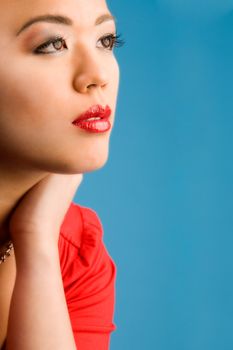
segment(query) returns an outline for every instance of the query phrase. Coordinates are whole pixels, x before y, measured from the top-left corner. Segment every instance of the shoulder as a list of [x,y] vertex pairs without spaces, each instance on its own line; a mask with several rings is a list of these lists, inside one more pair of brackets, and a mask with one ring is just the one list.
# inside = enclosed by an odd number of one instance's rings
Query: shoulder
[[82,206],[73,202],[71,202],[70,206],[65,216],[62,224],[60,230],[59,242],[58,244],[62,271],[63,273],[73,261],[78,259],[82,264],[84,266],[92,266],[100,254],[103,260],[103,251],[106,258],[110,259],[112,264],[115,265],[106,248],[103,240],[104,232],[102,223],[96,211],[88,207]]
[[60,236],[69,242],[77,248],[80,248],[82,241],[84,233],[91,229],[92,236],[102,240],[103,234],[103,227],[100,219],[97,213],[92,209],[88,207],[82,206],[76,203],[71,202],[70,206],[65,216],[62,224],[60,230]]
[[[108,339],[108,334],[117,328],[113,322],[115,295],[116,266],[114,261],[109,254],[103,241],[103,227],[99,217],[93,209],[76,204],[72,202],[62,224],[60,231],[59,244],[60,261],[62,277],[66,300],[73,330],[76,335],[80,332],[86,332],[88,338],[86,341],[90,342],[90,333],[94,338],[94,334],[98,335],[96,341],[102,337],[104,344]],[[81,336],[77,336],[77,344],[80,337]]]

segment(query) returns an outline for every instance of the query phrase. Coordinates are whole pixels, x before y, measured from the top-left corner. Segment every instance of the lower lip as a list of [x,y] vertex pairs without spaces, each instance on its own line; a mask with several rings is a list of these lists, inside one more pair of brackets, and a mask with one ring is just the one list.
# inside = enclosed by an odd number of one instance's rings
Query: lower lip
[[85,130],[88,132],[93,133],[99,133],[106,132],[111,129],[111,124],[109,120],[109,118],[104,118],[100,120],[93,120],[87,121],[89,120],[83,120],[78,122],[73,123],[74,125],[75,126]]

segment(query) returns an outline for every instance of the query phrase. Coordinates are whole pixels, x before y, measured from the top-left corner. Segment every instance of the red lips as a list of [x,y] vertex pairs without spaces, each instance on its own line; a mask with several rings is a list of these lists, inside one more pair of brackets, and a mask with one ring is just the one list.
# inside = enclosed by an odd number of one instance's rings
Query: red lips
[[111,110],[109,106],[107,105],[104,107],[98,104],[90,107],[87,111],[83,113],[75,119],[75,120],[71,123],[76,124],[82,120],[86,120],[90,118],[95,118],[100,117],[101,119],[108,118],[109,118],[111,114]]

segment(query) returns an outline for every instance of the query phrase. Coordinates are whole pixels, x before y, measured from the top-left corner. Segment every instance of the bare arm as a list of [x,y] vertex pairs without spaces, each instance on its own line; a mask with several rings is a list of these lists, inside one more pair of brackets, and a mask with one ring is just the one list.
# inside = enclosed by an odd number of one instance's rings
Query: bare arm
[[6,350],[12,350],[76,350],[76,347],[66,303],[61,274],[59,260],[59,252],[56,245],[52,245],[32,242],[23,248],[23,252],[20,248],[16,253],[16,258],[17,274],[11,302],[8,325]]
[[42,179],[31,188],[23,197],[12,214],[9,226],[14,247],[16,262],[16,278],[10,307],[8,323],[6,350],[77,350],[73,334],[65,297],[60,267],[58,244],[60,228],[70,203],[82,180],[82,174],[71,175],[51,174]]

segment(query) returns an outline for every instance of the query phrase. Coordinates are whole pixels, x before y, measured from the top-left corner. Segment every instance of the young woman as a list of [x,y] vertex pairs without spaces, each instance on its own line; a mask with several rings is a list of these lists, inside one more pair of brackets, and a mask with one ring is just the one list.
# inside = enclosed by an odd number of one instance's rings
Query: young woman
[[116,23],[104,0],[9,0],[1,2],[0,41],[1,50],[0,61],[0,289],[0,349],[15,350],[105,350],[109,348],[111,332],[116,329],[113,319],[114,314],[116,266],[106,250],[103,240],[103,228],[96,212],[89,208],[73,203],[72,199],[83,179],[83,174],[102,168],[108,159],[109,141],[114,122],[119,81],[119,67],[113,52],[114,47],[123,44],[116,32]]

